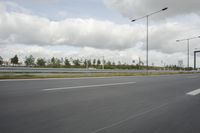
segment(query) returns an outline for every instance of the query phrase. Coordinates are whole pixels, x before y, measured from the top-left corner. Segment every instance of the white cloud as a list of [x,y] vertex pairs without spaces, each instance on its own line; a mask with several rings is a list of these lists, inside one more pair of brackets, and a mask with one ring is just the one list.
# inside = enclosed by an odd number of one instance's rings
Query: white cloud
[[50,21],[49,19],[29,14],[14,12],[0,12],[0,19],[1,21],[0,26],[0,30],[1,44],[25,44],[30,45],[34,44],[39,45],[68,45],[80,47],[87,46],[105,49],[124,49],[129,48],[136,44],[139,38],[141,40],[141,34],[135,34],[139,32],[139,28],[135,27],[135,28],[128,25],[119,25],[109,21],[100,21],[93,19],[78,19],[80,18],[72,19],[66,19],[62,21]]
[[[122,50],[134,47],[138,44],[144,43],[145,39],[145,26],[142,24],[132,24],[134,25],[126,24],[117,24],[113,22],[109,21],[101,21],[93,19],[82,19],[78,18],[70,19],[66,19],[62,21],[52,21],[46,18],[37,16],[31,14],[15,12],[7,12],[4,8],[4,11],[0,12],[0,45],[11,44],[38,45],[42,46],[48,45],[53,46],[60,45],[64,45],[80,47],[91,47],[101,49]],[[183,51],[183,49],[174,49],[174,42],[178,37],[182,37],[184,33],[192,28],[198,29],[200,26],[200,18],[194,15],[192,17],[188,17],[188,19],[196,18],[194,22],[181,21],[173,19],[165,23],[155,24],[150,25],[150,49],[159,51],[160,52],[171,53]]]

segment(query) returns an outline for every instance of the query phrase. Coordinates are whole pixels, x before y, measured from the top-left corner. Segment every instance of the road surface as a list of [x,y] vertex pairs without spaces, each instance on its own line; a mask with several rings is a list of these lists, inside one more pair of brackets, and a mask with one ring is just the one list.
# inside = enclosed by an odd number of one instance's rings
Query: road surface
[[0,133],[200,133],[200,75],[194,74],[186,75],[157,76],[139,77],[123,77],[101,78],[62,79],[32,80],[8,80],[0,81]]

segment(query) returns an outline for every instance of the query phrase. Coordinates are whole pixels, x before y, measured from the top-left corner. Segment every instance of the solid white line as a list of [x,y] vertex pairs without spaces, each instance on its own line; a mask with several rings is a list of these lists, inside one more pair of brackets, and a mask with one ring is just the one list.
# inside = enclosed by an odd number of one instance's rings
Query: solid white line
[[200,89],[198,89],[187,93],[187,95],[195,96],[196,95],[200,94]]
[[137,82],[125,82],[123,83],[119,83],[105,84],[94,85],[80,86],[67,87],[57,88],[43,89],[43,91],[48,91],[61,90],[72,89],[81,88],[85,88],[98,87],[113,86],[120,85],[133,84]]

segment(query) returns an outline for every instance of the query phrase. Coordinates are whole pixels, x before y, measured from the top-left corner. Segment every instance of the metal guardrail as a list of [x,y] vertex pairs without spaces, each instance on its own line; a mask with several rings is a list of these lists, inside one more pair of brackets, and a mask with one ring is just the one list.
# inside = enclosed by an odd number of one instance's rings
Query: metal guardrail
[[[22,73],[144,73],[147,71],[145,70],[129,70],[113,69],[104,69],[106,70],[98,69],[92,69],[76,68],[41,68],[25,67],[0,67],[0,72],[2,73],[11,72],[16,73],[14,72],[19,73],[17,72]],[[164,70],[149,70],[149,72],[182,72],[180,71]]]

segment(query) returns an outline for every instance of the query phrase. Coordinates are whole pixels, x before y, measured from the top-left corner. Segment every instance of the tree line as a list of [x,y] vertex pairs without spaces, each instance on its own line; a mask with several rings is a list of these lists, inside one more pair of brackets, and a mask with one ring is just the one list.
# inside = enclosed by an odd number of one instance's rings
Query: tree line
[[[117,62],[118,63],[107,60],[95,59],[81,59],[75,58],[77,59],[71,58],[64,58],[58,59],[60,58],[53,57],[49,59],[41,58],[37,58],[37,59],[32,55],[30,55],[25,57],[24,64],[29,67],[44,67],[63,68],[88,68],[103,69],[101,68],[108,69],[142,69],[140,70],[145,69],[144,63],[141,61],[137,64],[124,64],[119,61]],[[150,66],[149,65],[149,69],[158,70],[158,69],[173,70],[179,70],[184,68],[177,67],[176,65],[168,65],[164,67]],[[19,59],[17,55],[13,56],[15,57],[10,58],[10,62],[13,66],[17,66],[19,63]],[[3,59],[0,55],[0,65],[4,64],[3,63]]]
[[[32,55],[30,55],[25,57],[24,64],[27,66],[33,66],[38,67],[36,66],[43,67],[59,67],[63,66],[74,67],[88,66],[89,67],[100,66],[102,65],[102,61],[99,59],[92,59],[94,60],[88,59],[77,59],[69,58],[61,59],[54,57],[50,58],[52,59],[38,58],[37,59]],[[10,63],[14,66],[19,65],[19,59],[17,55],[13,56],[15,57],[10,58]],[[104,64],[108,64],[109,65],[114,64],[114,61],[112,64],[111,61],[104,61]],[[0,55],[0,65],[4,64],[2,63],[4,62],[2,57]]]

